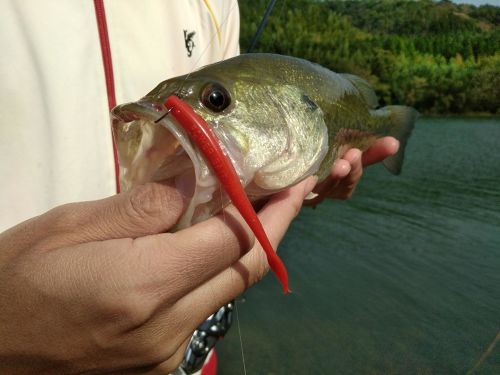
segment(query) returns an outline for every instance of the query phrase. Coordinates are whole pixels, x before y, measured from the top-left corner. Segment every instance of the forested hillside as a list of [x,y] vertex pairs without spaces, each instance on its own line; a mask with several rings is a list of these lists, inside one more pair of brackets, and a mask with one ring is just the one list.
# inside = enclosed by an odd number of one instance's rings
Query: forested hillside
[[[272,52],[306,58],[338,72],[350,72],[364,77],[375,87],[382,104],[409,104],[426,114],[462,114],[479,113],[500,114],[500,7],[490,6],[457,5],[447,1],[422,0],[418,1],[388,0],[342,1],[334,0],[278,0],[254,52]],[[247,48],[269,0],[240,0],[241,17],[241,46],[243,52]]]

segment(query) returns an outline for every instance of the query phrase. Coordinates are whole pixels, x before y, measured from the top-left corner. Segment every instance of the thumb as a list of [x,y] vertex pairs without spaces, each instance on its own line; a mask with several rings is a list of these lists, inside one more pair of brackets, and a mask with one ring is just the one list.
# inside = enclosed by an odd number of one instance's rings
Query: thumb
[[31,231],[36,237],[31,239],[44,249],[59,247],[94,241],[98,241],[121,238],[135,238],[147,235],[165,232],[176,223],[184,211],[185,207],[184,198],[176,188],[158,183],[149,183],[134,188],[130,191],[101,200],[66,204],[55,208],[42,215],[23,224],[36,226],[36,230]]

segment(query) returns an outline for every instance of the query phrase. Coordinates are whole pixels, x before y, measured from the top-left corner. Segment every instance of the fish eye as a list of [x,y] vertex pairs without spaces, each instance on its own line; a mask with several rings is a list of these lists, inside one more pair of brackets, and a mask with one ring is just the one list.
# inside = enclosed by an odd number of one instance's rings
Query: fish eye
[[224,87],[219,84],[211,83],[206,86],[202,91],[201,100],[202,104],[209,109],[215,112],[221,112],[229,106],[231,102],[231,98],[229,93]]

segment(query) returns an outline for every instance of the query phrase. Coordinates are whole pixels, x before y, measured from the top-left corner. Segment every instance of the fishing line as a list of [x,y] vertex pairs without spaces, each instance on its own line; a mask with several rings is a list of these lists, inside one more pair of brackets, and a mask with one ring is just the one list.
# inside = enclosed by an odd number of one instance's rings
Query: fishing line
[[[213,44],[214,40],[218,33],[217,28],[211,35],[207,44],[200,54],[198,58],[195,62],[190,72],[186,75],[179,88],[175,91],[175,95],[181,98],[182,97],[181,93],[185,83],[193,72],[197,69],[200,62],[202,58],[206,53],[209,47]],[[251,46],[247,49],[247,53],[250,53],[254,48],[267,22],[267,20],[277,0],[270,0],[256,32],[256,33],[252,39]],[[228,23],[229,16],[233,13],[235,6],[239,3],[235,0],[221,23],[219,27],[219,31]],[[154,122],[156,123],[160,122],[163,119],[170,113],[171,109],[168,109],[169,110]],[[280,14],[282,13],[284,8],[285,0],[282,5],[280,12]]]
[[[233,303],[235,309],[237,326],[238,330],[238,336],[240,345],[241,357],[242,357],[243,371],[244,375],[247,375],[246,367],[246,363],[244,354],[244,350],[240,324],[238,309],[238,301],[234,298]],[[224,198],[222,186],[221,185],[219,189],[220,197],[220,201],[222,206],[224,202]],[[223,222],[226,223],[226,211],[224,207],[222,207],[222,211]],[[233,273],[230,274],[233,276]]]
[[477,363],[465,374],[467,375],[471,375],[477,371],[478,369],[490,355],[494,350],[497,343],[500,339],[500,330],[486,350],[481,356]]
[[219,187],[219,190],[220,200],[222,215],[224,224],[227,224],[226,215],[226,211],[224,205],[224,203],[223,198],[224,200],[223,193],[223,188],[221,184]]
[[239,316],[238,309],[238,303],[235,299],[235,306],[236,318],[239,336],[240,346],[242,359],[243,365],[243,369],[244,375],[247,375],[246,366],[246,361],[245,361],[243,345],[241,332]]
[[[217,28],[211,35],[207,44],[200,54],[198,58],[195,62],[190,72],[185,77],[175,94],[176,96],[180,97],[185,83],[193,72],[197,69],[202,57],[207,53],[208,49],[214,42],[214,40],[218,33]],[[254,48],[266,24],[268,18],[277,0],[270,0],[270,1],[263,16],[256,33],[253,38],[251,45],[247,52],[251,52]],[[243,366],[244,375],[247,375],[245,357],[239,317],[238,308],[236,301],[235,302],[236,317],[237,323],[239,340]],[[227,23],[229,18],[238,2],[235,0],[220,25],[221,30]],[[169,115],[173,108],[171,107],[155,121],[153,122],[158,123],[164,119],[165,117]],[[221,201],[221,205],[223,202],[223,196],[222,189],[220,189]],[[225,211],[223,210],[223,221],[226,222],[226,218]],[[283,12],[284,6],[282,6],[280,14]]]
[[[184,83],[189,77],[198,67],[198,65],[201,59],[205,54],[210,46],[212,45],[217,34],[217,28],[212,34],[207,44],[196,61],[193,67],[189,73],[186,76],[183,82]],[[221,23],[219,27],[219,29],[221,29],[226,25],[229,18],[229,17],[234,10],[235,6],[236,6],[238,1],[234,0],[232,5],[227,14]],[[179,90],[177,91],[181,91],[183,87],[183,83]]]
[[[244,350],[242,336],[241,332],[239,316],[238,311],[238,301],[234,298],[233,303],[233,304],[235,308],[235,312],[238,331],[238,336],[240,345],[241,357],[242,357],[243,371],[244,375],[247,375],[246,368],[246,363],[244,354]],[[222,214],[224,223],[226,223],[226,212],[223,206],[222,210]],[[223,205],[223,195],[222,186],[219,190],[220,193],[221,205]],[[233,273],[230,274],[233,275]]]
[[[216,29],[209,38],[209,40],[207,44],[200,54],[198,58],[195,62],[194,65],[190,71],[185,77],[180,86],[173,94],[182,99],[182,95],[181,95],[184,84],[192,73],[197,69],[200,62],[202,58],[206,53],[208,49],[213,43],[215,38],[219,31]],[[226,25],[228,20],[234,9],[237,4],[237,0],[234,1],[231,7],[224,18],[219,27],[220,30]],[[166,114],[165,112],[162,116],[153,122],[157,123],[164,119],[167,115],[171,112],[172,108],[168,108]]]

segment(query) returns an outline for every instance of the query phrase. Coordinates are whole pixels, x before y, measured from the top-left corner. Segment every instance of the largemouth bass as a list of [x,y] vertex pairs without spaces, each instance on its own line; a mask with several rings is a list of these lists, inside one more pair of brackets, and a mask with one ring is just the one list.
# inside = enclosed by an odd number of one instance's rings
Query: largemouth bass
[[379,108],[376,95],[367,82],[354,75],[336,73],[303,59],[271,54],[246,54],[208,66],[187,75],[170,79],[161,83],[148,94],[137,102],[120,105],[112,109],[113,129],[119,157],[121,188],[126,191],[136,185],[152,181],[172,181],[190,198],[190,204],[177,225],[178,230],[214,215],[230,202],[229,198],[202,154],[173,116],[168,116],[165,101],[171,95],[177,95],[211,126],[225,154],[229,157],[250,200],[257,200],[289,187],[312,175],[317,175],[319,182],[328,176],[331,165],[347,147],[356,147],[365,150],[378,138],[391,134],[400,141],[400,151],[383,163],[395,174],[400,173],[405,147],[417,116],[415,109],[403,106],[390,106]]

